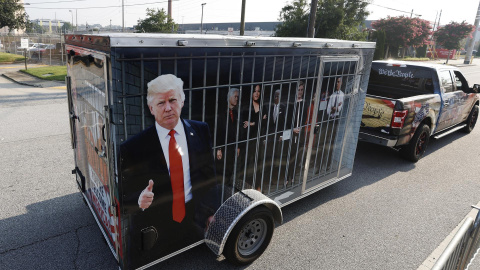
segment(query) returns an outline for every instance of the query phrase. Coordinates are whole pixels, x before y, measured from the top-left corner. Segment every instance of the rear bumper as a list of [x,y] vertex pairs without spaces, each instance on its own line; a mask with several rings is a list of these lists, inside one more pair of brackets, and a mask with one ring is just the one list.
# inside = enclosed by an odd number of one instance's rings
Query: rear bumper
[[392,137],[380,136],[369,133],[360,130],[359,135],[359,140],[384,146],[391,147],[392,147],[396,146],[398,139],[398,137]]

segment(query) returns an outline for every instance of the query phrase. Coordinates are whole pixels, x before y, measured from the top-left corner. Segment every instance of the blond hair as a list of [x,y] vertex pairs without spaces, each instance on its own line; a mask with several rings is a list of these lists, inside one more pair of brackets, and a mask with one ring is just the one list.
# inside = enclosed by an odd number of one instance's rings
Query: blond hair
[[165,93],[171,90],[175,90],[176,93],[180,95],[182,102],[185,100],[185,95],[183,89],[183,81],[179,78],[172,74],[165,74],[159,76],[147,84],[147,102],[148,106],[153,100],[153,95],[157,93]]

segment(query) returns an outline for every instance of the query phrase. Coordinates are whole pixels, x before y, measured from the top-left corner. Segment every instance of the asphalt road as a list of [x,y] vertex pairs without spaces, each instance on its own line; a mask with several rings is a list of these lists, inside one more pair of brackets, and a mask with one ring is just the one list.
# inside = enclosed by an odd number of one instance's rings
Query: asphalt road
[[[284,224],[277,227],[271,244],[264,254],[252,264],[238,269],[416,269],[455,227],[470,210],[470,206],[480,201],[480,125],[469,135],[458,132],[438,140],[431,139],[425,158],[415,164],[405,161],[393,150],[359,142],[352,176],[336,184],[283,208]],[[0,202],[0,269],[117,269],[117,265],[90,212],[83,202],[71,171],[74,167],[73,154],[71,150],[65,89],[21,87],[0,77]],[[226,261],[218,261],[206,246],[202,245],[152,267],[151,269],[233,269]],[[480,82],[480,70],[476,67],[462,68],[470,82]]]

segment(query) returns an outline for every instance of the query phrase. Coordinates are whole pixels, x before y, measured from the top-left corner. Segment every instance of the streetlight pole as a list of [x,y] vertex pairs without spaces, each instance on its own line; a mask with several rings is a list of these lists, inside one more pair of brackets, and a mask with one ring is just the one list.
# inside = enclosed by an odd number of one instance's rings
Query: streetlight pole
[[203,34],[203,9],[205,4],[206,6],[206,3],[203,3],[201,4],[202,8],[201,23],[201,34]]
[[124,17],[124,0],[122,0],[122,32],[125,32],[125,28]]
[[71,10],[68,11],[71,13],[72,21],[72,33],[73,31],[73,24],[74,26],[73,21],[73,11]]

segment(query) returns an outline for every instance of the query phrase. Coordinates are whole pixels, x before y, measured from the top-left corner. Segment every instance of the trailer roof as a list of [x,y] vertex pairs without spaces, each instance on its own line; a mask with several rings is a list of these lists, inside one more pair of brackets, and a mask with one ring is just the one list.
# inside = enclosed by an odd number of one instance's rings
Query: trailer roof
[[112,47],[278,47],[284,47],[331,48],[375,48],[375,42],[352,41],[316,38],[290,38],[268,37],[236,36],[180,34],[127,33],[106,33],[104,34],[78,35],[72,34],[66,35],[66,43],[68,44],[86,47],[94,46],[101,50],[107,51]]

